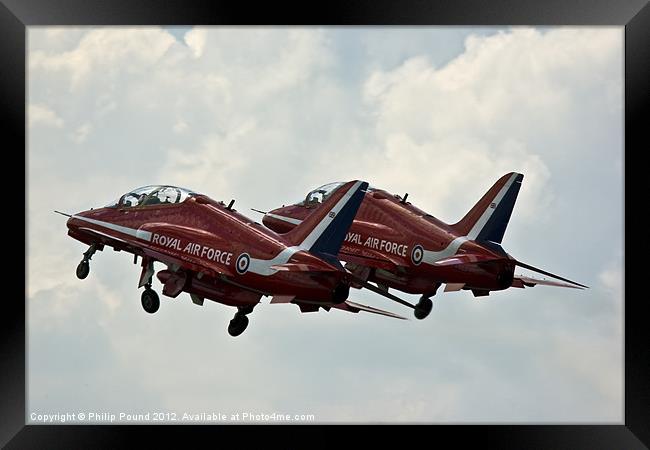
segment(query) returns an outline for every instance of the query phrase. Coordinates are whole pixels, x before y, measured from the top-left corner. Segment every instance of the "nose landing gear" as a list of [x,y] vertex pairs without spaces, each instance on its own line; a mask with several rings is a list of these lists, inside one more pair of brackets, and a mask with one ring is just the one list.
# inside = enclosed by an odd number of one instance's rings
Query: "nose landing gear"
[[80,279],[85,279],[88,275],[90,271],[90,267],[89,262],[93,255],[98,249],[97,244],[92,244],[87,251],[83,253],[83,259],[78,265],[76,269],[76,276]]

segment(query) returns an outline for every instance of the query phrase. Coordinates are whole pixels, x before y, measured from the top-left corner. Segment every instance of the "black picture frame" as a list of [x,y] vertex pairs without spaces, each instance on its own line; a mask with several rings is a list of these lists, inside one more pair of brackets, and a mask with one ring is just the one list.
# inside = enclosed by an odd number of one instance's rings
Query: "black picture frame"
[[[26,27],[37,25],[442,25],[616,25],[625,27],[625,197],[638,193],[631,183],[646,177],[643,165],[629,162],[647,150],[645,135],[650,74],[650,7],[647,0],[556,0],[540,2],[533,0],[399,1],[369,1],[285,4],[188,0],[129,0],[1,0],[0,7],[0,111],[4,132],[6,154],[26,155],[25,101],[26,87]],[[644,309],[644,296],[625,295],[625,422],[618,425],[495,425],[443,426],[389,429],[405,437],[418,430],[429,440],[503,448],[634,449],[650,446],[650,349]],[[184,441],[220,437],[227,432],[239,441],[242,430],[236,427],[190,425],[181,427],[108,425],[26,425],[25,289],[22,294],[25,304],[17,300],[22,296],[5,296],[2,314],[2,343],[0,443],[8,448],[112,448],[133,443],[136,437],[167,442],[170,431]],[[321,444],[341,444],[339,431],[312,425],[292,426],[291,433],[317,432]],[[625,280],[644,281],[642,264],[625,264]],[[643,230],[635,229],[634,221],[625,220],[626,236],[644,237]],[[625,202],[625,206],[636,206],[629,215],[645,212],[645,200]],[[4,248],[6,271],[12,272],[13,257]],[[258,427],[257,431],[275,431],[283,427]],[[25,205],[27,211],[27,175],[25,170]],[[603,214],[617,214],[603,205]],[[372,427],[371,434],[382,433],[378,427]],[[630,241],[625,239],[625,256]]]

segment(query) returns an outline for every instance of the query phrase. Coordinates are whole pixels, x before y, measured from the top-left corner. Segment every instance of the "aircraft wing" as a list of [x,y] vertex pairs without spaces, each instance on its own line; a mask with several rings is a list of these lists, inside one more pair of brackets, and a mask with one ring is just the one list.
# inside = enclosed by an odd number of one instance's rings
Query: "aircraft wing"
[[334,272],[338,270],[333,267],[330,269],[319,266],[314,266],[309,264],[299,263],[285,263],[283,264],[278,264],[270,266],[270,268],[280,271],[297,272]]
[[561,287],[580,289],[584,289],[582,287],[567,283],[542,279],[532,278],[534,277],[528,277],[521,275],[515,275],[513,280],[512,287],[522,288],[529,287],[533,287],[538,284],[543,285]]
[[354,313],[358,313],[359,311],[363,311],[371,313],[404,320],[408,320],[408,319],[399,315],[394,313],[369,306],[356,303],[348,300],[338,304],[331,304],[325,305],[314,302],[310,302],[302,300],[294,301],[292,297],[281,298],[276,301],[275,296],[271,303],[293,303],[297,304],[303,313],[310,312],[317,312],[321,307],[327,311],[328,311],[332,308],[340,309],[346,311]]
[[332,305],[332,307],[339,309],[345,310],[350,312],[357,313],[360,311],[365,311],[371,313],[377,314],[404,320],[409,320],[404,317],[394,313],[376,308],[369,306],[357,303],[348,300],[340,304]]

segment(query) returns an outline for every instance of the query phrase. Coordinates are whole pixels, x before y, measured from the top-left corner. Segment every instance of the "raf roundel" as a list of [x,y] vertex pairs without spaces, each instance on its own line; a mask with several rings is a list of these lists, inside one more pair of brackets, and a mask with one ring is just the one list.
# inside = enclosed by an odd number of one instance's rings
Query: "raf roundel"
[[236,269],[239,274],[242,275],[247,272],[250,264],[250,257],[247,253],[243,253],[237,258],[236,263]]
[[418,244],[418,245],[414,246],[411,255],[411,259],[414,265],[418,265],[422,262],[424,253],[423,247],[422,246]]

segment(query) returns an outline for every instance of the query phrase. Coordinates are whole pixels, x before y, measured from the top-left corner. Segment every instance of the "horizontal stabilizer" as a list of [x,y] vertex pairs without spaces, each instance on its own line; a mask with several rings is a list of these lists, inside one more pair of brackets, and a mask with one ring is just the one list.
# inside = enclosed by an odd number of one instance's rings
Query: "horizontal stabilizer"
[[541,285],[561,287],[580,289],[584,288],[572,284],[542,279],[537,279],[532,277],[528,277],[521,275],[515,275],[513,280],[512,287],[524,288],[527,287],[533,287],[538,284]]
[[[543,270],[521,262],[514,259],[515,264],[523,268],[560,280],[571,284],[576,287],[585,288],[589,287],[581,284],[559,276]],[[536,284],[542,284],[541,282]]]
[[376,308],[370,306],[364,305],[349,301],[344,302],[339,304],[331,305],[335,308],[344,310],[355,313],[362,311],[399,319],[404,320],[409,320],[404,317],[394,313]]

